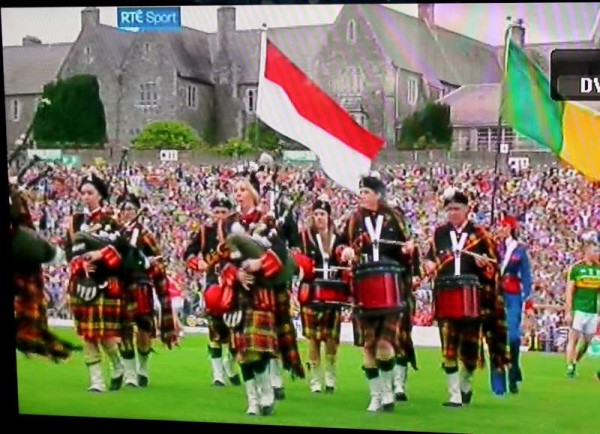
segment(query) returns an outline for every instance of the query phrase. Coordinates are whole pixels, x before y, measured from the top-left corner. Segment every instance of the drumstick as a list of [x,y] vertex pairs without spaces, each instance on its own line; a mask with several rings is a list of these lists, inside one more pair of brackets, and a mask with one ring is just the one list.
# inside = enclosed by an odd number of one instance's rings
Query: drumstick
[[[337,266],[331,266],[327,269],[330,270],[334,271],[337,270],[351,270],[352,268],[353,267]],[[321,272],[326,270],[323,268],[315,268],[314,271],[316,271]]]
[[497,264],[497,261],[495,259],[466,250],[461,250],[460,253],[463,253],[471,256],[477,259],[479,259],[487,261],[494,264]]
[[380,239],[378,240],[373,242],[373,244],[385,244],[392,245],[405,246],[408,242],[395,241],[393,240]]

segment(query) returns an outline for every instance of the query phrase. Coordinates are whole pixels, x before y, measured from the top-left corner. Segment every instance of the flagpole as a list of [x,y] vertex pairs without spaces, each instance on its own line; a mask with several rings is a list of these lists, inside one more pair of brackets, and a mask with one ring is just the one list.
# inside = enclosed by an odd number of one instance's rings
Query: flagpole
[[[506,74],[509,37],[511,37],[512,23],[511,23],[505,32],[504,59],[504,69],[502,74],[501,93],[498,117],[497,128],[498,132],[496,144],[496,151],[494,167],[493,188],[492,192],[491,205],[490,227],[494,226],[496,219],[496,197],[498,192],[499,176],[499,164],[501,152],[502,138],[502,90],[504,83],[504,78]],[[510,16],[506,18],[510,20]]]
[[266,23],[263,23],[260,32],[260,42],[259,65],[259,80],[256,99],[255,119],[254,123],[255,127],[254,137],[255,143],[257,146],[260,138],[259,125],[259,118],[258,114],[259,110],[260,94],[260,84],[263,78],[264,74],[266,54],[267,36],[267,31],[268,27]]

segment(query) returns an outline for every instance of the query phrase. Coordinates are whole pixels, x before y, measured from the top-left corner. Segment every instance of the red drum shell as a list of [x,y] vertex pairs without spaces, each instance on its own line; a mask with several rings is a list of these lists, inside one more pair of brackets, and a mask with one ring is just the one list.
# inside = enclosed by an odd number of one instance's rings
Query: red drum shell
[[478,277],[474,275],[462,275],[460,276],[443,276],[437,279],[434,284],[434,294],[435,318],[439,320],[461,320],[478,319],[480,316],[480,286]]
[[315,279],[311,285],[308,303],[314,307],[326,307],[348,305],[351,303],[351,295],[350,286],[346,283],[340,280],[335,280]]
[[353,272],[354,277],[352,290],[356,308],[358,312],[365,314],[369,313],[380,314],[387,312],[401,311],[405,305],[402,298],[404,291],[403,269],[398,263],[381,261],[361,264],[354,267]]

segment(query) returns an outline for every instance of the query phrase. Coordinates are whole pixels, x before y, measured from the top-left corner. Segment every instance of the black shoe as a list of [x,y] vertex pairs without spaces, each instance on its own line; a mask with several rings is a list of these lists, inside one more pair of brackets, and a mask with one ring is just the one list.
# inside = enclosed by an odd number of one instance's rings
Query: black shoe
[[463,404],[467,405],[471,403],[473,394],[473,391],[466,392],[466,393],[461,391],[461,395]]
[[274,410],[274,405],[270,405],[272,406],[262,407],[260,408],[261,414],[261,415],[266,416],[272,415]]
[[121,389],[123,382],[123,375],[120,376],[115,378],[112,378],[109,386],[109,390],[112,391],[117,391],[120,389]]
[[282,388],[274,388],[275,401],[276,400],[277,400],[281,401],[285,399],[285,390]]
[[408,398],[405,392],[399,392],[395,393],[395,398],[397,402],[404,402],[408,401]]
[[515,394],[516,394],[519,392],[518,385],[516,382],[510,382],[509,385],[509,389],[510,393]]
[[143,375],[138,375],[138,386],[144,388],[148,387],[149,380],[148,377],[147,377]]
[[382,404],[381,409],[384,412],[391,412],[393,411],[395,406],[394,402],[387,404]]
[[463,406],[464,405],[460,403],[446,402],[442,404],[444,407],[453,408],[459,408]]
[[241,380],[239,375],[237,374],[229,378],[229,380],[231,384],[237,386],[241,385]]
[[334,387],[330,386],[326,386],[325,389],[325,393],[330,394],[334,393],[335,389]]

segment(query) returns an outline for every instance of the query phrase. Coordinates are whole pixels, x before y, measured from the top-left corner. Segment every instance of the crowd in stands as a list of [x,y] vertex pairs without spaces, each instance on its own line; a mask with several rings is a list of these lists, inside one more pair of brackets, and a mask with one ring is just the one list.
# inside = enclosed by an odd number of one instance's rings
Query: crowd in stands
[[[578,243],[582,234],[591,230],[600,231],[600,186],[585,179],[573,171],[556,165],[501,174],[497,184],[495,209],[498,216],[509,214],[517,217],[520,223],[520,240],[528,246],[534,277],[533,299],[535,310],[526,313],[525,326],[528,336],[532,333],[543,338],[557,332],[564,324],[563,307],[567,270],[579,257]],[[232,182],[240,165],[194,167],[177,163],[159,163],[150,165],[132,164],[115,176],[113,197],[121,192],[126,178],[129,190],[143,197],[148,209],[142,220],[156,236],[164,255],[168,259],[170,279],[181,289],[187,301],[186,310],[191,312],[198,307],[198,279],[186,271],[182,257],[186,244],[201,221],[210,217],[209,201],[219,192],[231,192]],[[494,171],[470,166],[455,167],[441,164],[418,166],[395,164],[376,168],[388,186],[387,200],[403,212],[422,251],[427,250],[427,243],[434,227],[445,219],[440,197],[447,187],[453,186],[468,192],[472,200],[474,221],[489,224],[494,192]],[[32,210],[35,221],[42,222],[40,230],[49,238],[59,242],[65,235],[71,212],[79,207],[77,185],[88,167],[70,168],[56,166],[51,181],[42,183],[30,193],[33,203]],[[316,166],[282,166],[278,174],[278,184],[285,187],[291,196],[301,191],[306,192],[296,211],[300,228],[304,223],[313,200],[324,192],[331,198],[336,224],[341,225],[346,216],[341,213],[352,209],[357,200],[353,194],[334,185]],[[67,272],[66,267],[46,268],[48,296],[52,307],[51,314],[61,317],[68,317],[64,291]],[[432,293],[426,282],[416,293],[417,303],[416,325],[431,325],[433,321],[431,309]],[[109,177],[116,168],[107,166],[99,169]],[[34,169],[27,178],[36,177]]]

